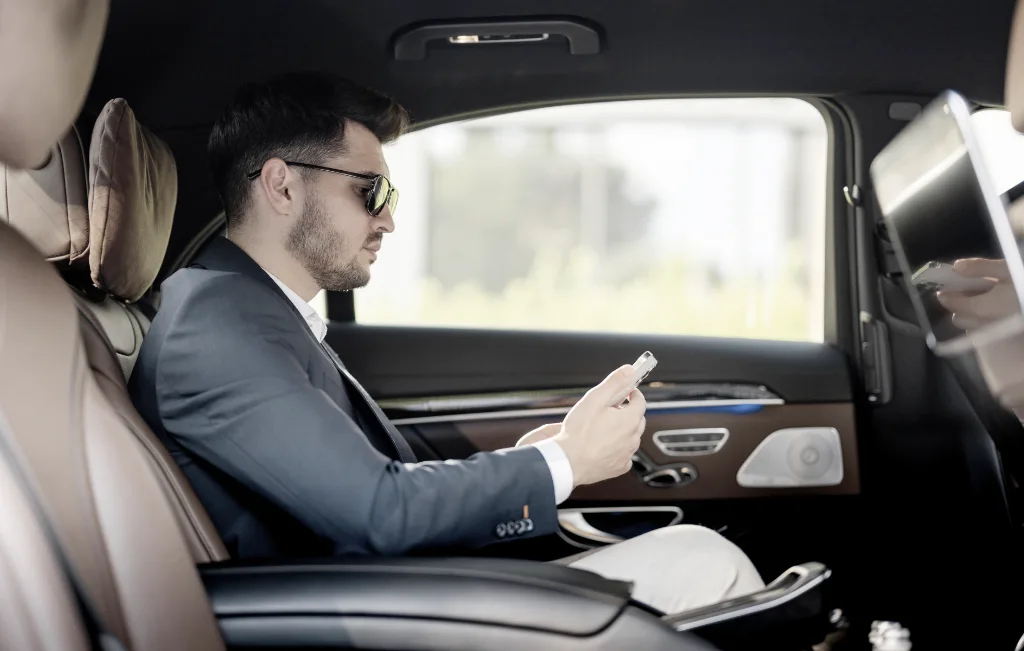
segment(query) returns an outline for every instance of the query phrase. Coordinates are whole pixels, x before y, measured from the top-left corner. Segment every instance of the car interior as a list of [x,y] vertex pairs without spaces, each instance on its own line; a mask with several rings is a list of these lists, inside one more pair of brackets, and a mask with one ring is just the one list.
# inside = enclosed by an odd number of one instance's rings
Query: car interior
[[[1020,477],[1024,475],[1024,427],[990,395],[973,359],[939,359],[927,349],[868,178],[870,161],[939,91],[955,88],[981,113],[998,112],[1012,141],[1004,87],[1024,77],[1024,51],[1011,57],[1015,7],[1011,0],[965,3],[807,3],[517,0],[360,3],[112,0],[96,73],[76,122],[35,170],[0,166],[0,599],[0,649],[715,649],[866,649],[873,622],[900,622],[918,648],[1012,648],[1024,632],[1016,586],[1022,577]],[[630,473],[579,489],[559,509],[559,534],[469,550],[438,550],[405,558],[336,558],[245,562],[233,559],[181,471],[133,407],[125,386],[150,322],[160,308],[160,285],[224,230],[223,210],[204,154],[210,128],[237,86],[292,70],[327,70],[388,93],[410,110],[414,131],[394,146],[392,170],[408,206],[408,236],[398,210],[394,256],[419,268],[381,267],[381,287],[320,296],[330,344],[424,460],[456,459],[513,446],[524,432],[562,418],[588,387],[648,349],[659,359],[646,383],[647,427]],[[605,276],[648,254],[615,219],[642,221],[655,237],[706,249],[706,258],[783,266],[793,253],[759,226],[778,212],[784,232],[812,244],[796,304],[774,290],[725,317],[691,297],[689,267],[659,285],[638,271],[621,271],[633,294],[608,292],[605,304],[543,303],[538,295],[570,295],[498,270],[504,250],[559,245],[564,234],[600,246]],[[743,548],[769,586],[759,593],[685,612],[662,613],[631,599],[631,585],[565,566],[556,560],[679,523],[708,526]],[[708,202],[658,212],[637,198],[631,169],[658,187],[707,185],[720,156],[747,170],[707,191]],[[517,314],[464,309],[472,291],[447,280],[477,273],[516,300]],[[601,140],[630,170],[536,163]],[[600,234],[556,223],[566,213],[602,214]],[[722,230],[738,183],[748,221]],[[1024,191],[1023,167],[999,189],[1015,201]],[[408,303],[435,300],[440,308],[413,319]],[[415,270],[435,284],[421,291],[403,283]],[[573,195],[571,209],[533,196]],[[660,313],[689,312],[664,328]],[[635,318],[620,326],[601,309]],[[731,286],[711,271],[708,287]],[[523,194],[500,190],[521,181]]]

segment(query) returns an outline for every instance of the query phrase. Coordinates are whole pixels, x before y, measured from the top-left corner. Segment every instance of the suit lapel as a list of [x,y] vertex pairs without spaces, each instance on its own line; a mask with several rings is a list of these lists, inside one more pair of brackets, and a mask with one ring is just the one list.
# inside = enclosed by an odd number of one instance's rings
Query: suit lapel
[[349,399],[353,401],[357,400],[362,403],[363,410],[371,413],[393,448],[400,461],[411,463],[416,461],[414,453],[404,438],[371,397],[347,370],[335,352],[325,343],[319,342],[310,330],[303,316],[281,289],[260,266],[239,247],[225,237],[219,237],[211,241],[196,258],[194,266],[221,271],[227,271],[244,274],[262,282],[275,292],[288,306],[301,324],[301,329],[326,356],[340,375],[350,394]]
[[322,347],[328,355],[341,375],[343,380],[349,385],[373,414],[379,424],[387,434],[395,448],[400,460],[407,463],[411,463],[416,461],[415,455],[405,439],[372,398],[347,370],[334,350],[324,342]]

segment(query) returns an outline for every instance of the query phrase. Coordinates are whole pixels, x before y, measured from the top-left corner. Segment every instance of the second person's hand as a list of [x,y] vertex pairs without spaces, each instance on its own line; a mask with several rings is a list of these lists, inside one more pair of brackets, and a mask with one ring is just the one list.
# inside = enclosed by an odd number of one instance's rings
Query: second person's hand
[[965,331],[969,331],[1009,317],[1020,309],[1005,260],[970,258],[956,261],[953,268],[956,273],[966,278],[986,278],[993,281],[992,287],[986,291],[969,293],[944,290],[937,293],[936,298],[941,305],[953,315],[953,325]]

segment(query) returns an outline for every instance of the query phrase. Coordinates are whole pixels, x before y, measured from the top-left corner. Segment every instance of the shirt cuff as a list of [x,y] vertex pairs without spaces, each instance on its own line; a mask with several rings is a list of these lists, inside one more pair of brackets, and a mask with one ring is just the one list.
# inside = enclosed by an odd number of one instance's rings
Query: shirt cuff
[[561,503],[568,499],[574,487],[574,478],[572,468],[568,458],[564,451],[558,443],[552,439],[546,439],[533,445],[542,455],[547,464],[553,481],[556,505]]

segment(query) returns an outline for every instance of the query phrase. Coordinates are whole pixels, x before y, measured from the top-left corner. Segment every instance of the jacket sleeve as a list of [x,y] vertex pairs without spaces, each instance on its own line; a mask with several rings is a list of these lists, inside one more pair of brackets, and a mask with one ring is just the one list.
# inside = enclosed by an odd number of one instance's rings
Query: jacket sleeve
[[467,460],[405,464],[387,458],[373,447],[355,423],[327,394],[312,385],[296,347],[301,344],[291,315],[280,309],[277,296],[257,282],[238,274],[208,278],[185,299],[174,316],[158,358],[156,387],[159,414],[165,429],[186,448],[294,516],[316,533],[335,542],[336,553],[398,555],[418,549],[477,546],[506,539],[552,533],[558,525],[552,478],[541,453],[532,446],[478,454]]

